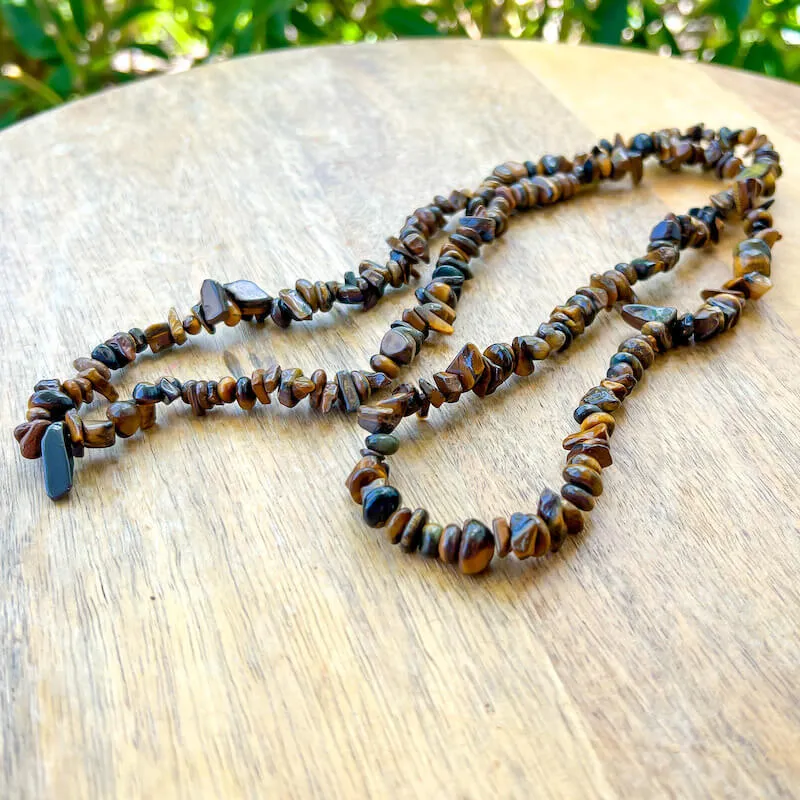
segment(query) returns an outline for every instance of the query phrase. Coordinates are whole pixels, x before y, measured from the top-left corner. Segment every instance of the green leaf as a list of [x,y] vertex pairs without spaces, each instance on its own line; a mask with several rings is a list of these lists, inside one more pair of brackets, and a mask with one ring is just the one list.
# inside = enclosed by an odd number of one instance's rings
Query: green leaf
[[593,34],[593,40],[598,43],[609,45],[620,45],[622,32],[628,23],[627,0],[601,0],[595,12],[599,23]]
[[61,64],[51,73],[46,82],[49,87],[63,98],[67,98],[72,90],[72,74],[66,64]]
[[31,58],[38,60],[50,60],[58,57],[58,52],[54,42],[44,31],[37,20],[31,13],[28,6],[19,6],[4,2],[0,7],[4,19],[16,44],[23,53]]
[[302,34],[310,41],[316,42],[324,40],[326,36],[326,31],[314,23],[312,19],[306,14],[301,12],[296,9],[291,9],[289,17],[290,21],[297,29]]
[[381,20],[392,32],[402,36],[437,36],[439,32],[435,24],[431,23],[423,17],[424,9],[419,7],[390,6],[380,16]]
[[83,0],[69,0],[69,4],[75,26],[81,35],[85,37],[88,29],[87,21],[86,10]]
[[112,18],[109,25],[113,29],[120,30],[124,28],[132,22],[139,20],[142,16],[151,14],[158,13],[158,9],[151,5],[146,4],[142,5],[131,5],[124,8],[117,16]]
[[135,42],[130,44],[130,48],[139,50],[144,53],[169,61],[171,58],[170,54],[168,53],[159,45],[149,43]]

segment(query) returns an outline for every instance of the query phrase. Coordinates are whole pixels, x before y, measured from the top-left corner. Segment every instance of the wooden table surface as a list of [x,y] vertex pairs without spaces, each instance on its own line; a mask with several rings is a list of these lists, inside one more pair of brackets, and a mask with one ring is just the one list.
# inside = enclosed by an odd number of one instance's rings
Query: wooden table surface
[[[800,88],[756,77],[629,52],[516,43],[446,41],[295,51],[238,60],[113,91],[17,125],[0,136],[0,292],[2,461],[0,726],[3,797],[625,797],[800,797],[800,554],[798,484],[800,460]],[[199,420],[173,405],[155,430],[79,461],[71,499],[55,505],[44,495],[39,462],[23,461],[10,437],[37,378],[67,375],[72,360],[115,331],[161,319],[172,304],[188,311],[204,278],[250,278],[274,292],[298,278],[334,279],[366,257],[385,257],[383,241],[417,205],[455,186],[473,186],[499,161],[581,151],[603,137],[702,122],[715,126],[756,126],[770,135],[785,163],[773,214],[785,237],[775,248],[774,291],[748,308],[735,332],[661,360],[620,414],[613,466],[587,531],[541,563],[507,561],[475,580],[419,557],[408,557],[363,524],[343,485],[362,441],[354,419],[264,406],[254,414],[218,410]],[[444,521],[530,510],[544,484],[557,487],[572,410],[582,393],[601,377],[627,326],[607,314],[579,344],[528,381],[514,380],[488,400],[470,399],[397,429],[407,442],[393,465],[400,490]],[[619,183],[547,212],[523,216],[485,256],[459,307],[456,335],[438,338],[415,364],[414,377],[442,369],[465,340],[484,345],[530,332],[590,274],[641,253],[651,227],[667,212],[701,204],[720,184],[702,174],[669,175],[653,166],[638,189]],[[386,327],[413,296],[405,289],[366,314],[337,310],[324,320],[283,332],[244,324],[143,362],[121,378],[123,390],[161,374],[213,378],[240,366],[364,367]],[[715,252],[687,254],[678,269],[641,286],[642,301],[694,308],[700,291],[729,277],[733,232]]]

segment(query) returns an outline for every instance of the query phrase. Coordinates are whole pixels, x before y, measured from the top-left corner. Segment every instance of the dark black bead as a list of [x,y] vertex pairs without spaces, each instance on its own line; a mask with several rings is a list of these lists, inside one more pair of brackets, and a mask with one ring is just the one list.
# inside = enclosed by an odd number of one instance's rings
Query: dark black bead
[[437,260],[437,268],[443,266],[451,266],[457,269],[466,280],[473,278],[474,274],[468,263],[450,255],[442,257],[440,256]]
[[451,285],[456,285],[445,279],[460,279],[459,287],[464,282],[464,273],[456,267],[445,264],[443,265],[438,265],[434,270],[432,274],[432,279],[436,280],[440,280]]
[[351,271],[347,271],[344,275],[344,283],[346,284],[355,286],[358,285],[358,278],[355,273],[356,272]]
[[692,313],[684,313],[678,320],[672,333],[675,344],[688,344],[692,339],[694,328],[694,319]]
[[118,363],[116,355],[112,349],[106,343],[100,343],[91,353],[91,357],[113,370],[119,369],[121,365]]
[[287,328],[293,320],[293,317],[290,310],[283,301],[280,299],[274,302],[270,313],[271,318],[275,324],[282,328]]
[[63,419],[67,412],[75,407],[72,399],[65,393],[57,390],[49,389],[43,389],[33,393],[30,402],[31,406],[43,408],[49,411],[51,419],[58,420]]
[[558,156],[548,154],[542,157],[541,162],[544,174],[547,176],[551,176],[557,173],[559,168],[560,160]]
[[653,139],[649,134],[641,133],[635,136],[631,144],[631,149],[637,150],[642,156],[646,157],[653,154],[655,151],[655,147]]
[[139,383],[134,388],[132,394],[132,398],[137,404],[146,405],[152,405],[160,402],[164,397],[164,392],[160,385],[154,385],[146,383]]
[[128,365],[130,361],[124,353],[117,342],[110,341],[106,343],[108,347],[114,355],[118,369]]
[[162,393],[162,400],[165,405],[169,405],[175,400],[181,397],[182,389],[182,385],[177,379],[169,377],[165,377],[160,380],[158,386]]
[[646,279],[657,273],[657,262],[643,258],[636,258],[630,262],[636,271],[638,279]]
[[147,347],[147,341],[144,332],[139,328],[133,327],[128,332],[134,340],[136,352],[139,353],[143,352]]
[[581,404],[575,411],[573,415],[574,419],[580,424],[587,417],[594,413],[602,412],[601,408],[595,405],[589,404]]
[[669,219],[665,219],[658,223],[652,230],[649,237],[651,242],[662,240],[679,243],[681,239],[681,231],[680,226],[675,220]]
[[373,489],[363,498],[362,510],[363,518],[367,525],[374,528],[383,526],[389,518],[397,509],[400,503],[400,493],[396,488],[389,486],[380,486]]
[[241,279],[225,284],[224,288],[229,296],[233,300],[243,313],[268,313],[271,308],[273,298],[256,284],[250,280]]
[[587,159],[581,167],[578,175],[579,179],[582,184],[592,184],[594,177],[594,163],[591,159]]
[[537,173],[537,165],[532,161],[528,160],[523,163],[526,169],[529,177],[534,177]]
[[73,473],[74,465],[71,440],[63,422],[55,422],[47,428],[41,443],[45,488],[48,495],[52,500],[57,500],[69,493],[73,483]]

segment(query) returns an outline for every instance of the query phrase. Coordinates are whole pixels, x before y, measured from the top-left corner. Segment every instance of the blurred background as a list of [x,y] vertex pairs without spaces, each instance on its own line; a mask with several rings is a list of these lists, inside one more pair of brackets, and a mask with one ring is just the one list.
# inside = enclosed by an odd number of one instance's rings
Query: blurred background
[[0,0],[0,127],[77,97],[156,73],[185,70],[199,63],[278,48],[333,43],[373,42],[384,39],[413,36],[506,37],[578,44],[584,42],[648,49],[665,55],[723,64],[800,82],[800,2],[796,0],[681,0],[672,3],[653,0],[425,0],[401,2],[377,0]]

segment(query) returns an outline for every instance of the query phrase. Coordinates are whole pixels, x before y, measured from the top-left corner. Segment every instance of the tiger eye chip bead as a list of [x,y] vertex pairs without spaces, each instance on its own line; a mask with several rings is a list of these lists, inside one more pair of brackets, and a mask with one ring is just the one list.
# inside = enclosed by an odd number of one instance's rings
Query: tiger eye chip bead
[[469,519],[464,526],[458,556],[458,563],[460,571],[465,574],[472,575],[483,572],[489,565],[494,554],[495,544],[494,537],[490,529],[477,520]]

